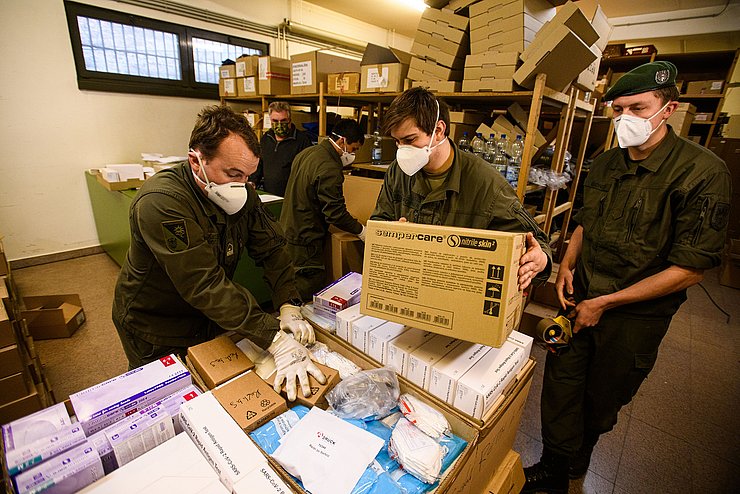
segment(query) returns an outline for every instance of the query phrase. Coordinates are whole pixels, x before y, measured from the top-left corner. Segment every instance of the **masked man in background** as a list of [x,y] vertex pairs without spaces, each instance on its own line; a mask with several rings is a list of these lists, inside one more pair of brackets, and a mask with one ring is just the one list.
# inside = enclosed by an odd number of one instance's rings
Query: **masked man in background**
[[[303,344],[314,342],[313,328],[301,317],[293,270],[280,226],[262,204],[253,188],[245,184],[258,165],[260,149],[256,136],[244,117],[225,106],[212,106],[201,110],[190,138],[188,162],[160,172],[146,181],[132,203],[130,211],[131,244],[116,285],[113,306],[113,320],[132,369],[172,353],[184,356],[188,347],[207,341],[223,331],[235,331],[272,353],[277,370],[274,386],[277,391],[285,379],[290,400],[295,398],[297,379],[305,396],[310,394],[307,372],[324,383],[324,375],[311,361]],[[280,307],[280,320],[262,311],[251,293],[232,279],[241,256],[246,253],[264,270],[264,277],[273,294],[274,307]]]

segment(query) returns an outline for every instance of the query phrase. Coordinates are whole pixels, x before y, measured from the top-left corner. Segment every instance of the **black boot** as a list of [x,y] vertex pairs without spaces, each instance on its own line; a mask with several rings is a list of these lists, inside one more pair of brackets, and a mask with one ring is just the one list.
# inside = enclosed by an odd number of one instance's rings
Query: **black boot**
[[526,481],[521,493],[533,493],[542,492],[552,494],[567,494],[569,485],[568,471],[569,471],[569,456],[556,454],[545,450],[539,463],[524,469]]
[[587,472],[590,465],[590,461],[593,450],[599,438],[599,434],[591,431],[586,431],[584,435],[582,446],[576,454],[571,458],[569,468],[569,479],[578,479],[584,476]]

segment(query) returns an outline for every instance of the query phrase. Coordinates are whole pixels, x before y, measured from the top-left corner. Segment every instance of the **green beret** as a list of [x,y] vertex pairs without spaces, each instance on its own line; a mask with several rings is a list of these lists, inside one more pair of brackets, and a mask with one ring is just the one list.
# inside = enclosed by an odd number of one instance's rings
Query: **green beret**
[[633,95],[674,86],[676,85],[677,68],[673,63],[666,61],[657,61],[644,64],[623,75],[607,92],[604,96],[604,101],[612,101],[618,97]]

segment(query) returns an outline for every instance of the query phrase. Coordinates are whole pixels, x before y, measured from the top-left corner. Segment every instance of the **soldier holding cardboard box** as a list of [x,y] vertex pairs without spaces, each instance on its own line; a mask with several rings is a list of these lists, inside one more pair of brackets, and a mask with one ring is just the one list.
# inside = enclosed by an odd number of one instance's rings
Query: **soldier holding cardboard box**
[[556,289],[563,311],[571,312],[575,323],[569,349],[560,355],[547,354],[541,405],[543,452],[540,463],[525,469],[527,482],[522,492],[568,493],[569,478],[579,478],[587,473],[592,452],[600,435],[613,429],[621,407],[629,403],[655,364],[660,344],[675,313],[686,298],[686,289],[702,280],[703,271],[719,265],[729,215],[730,177],[726,165],[709,150],[678,136],[665,122],[677,108],[676,67],[672,63],[660,61],[639,66],[621,77],[603,98],[612,103],[619,146],[596,157],[584,186],[584,205],[573,219],[578,223],[557,274]]
[[548,279],[552,262],[547,236],[524,209],[510,185],[491,165],[473,154],[461,152],[449,138],[449,111],[447,105],[426,89],[418,87],[406,91],[392,102],[384,117],[383,131],[395,139],[398,146],[396,158],[387,171],[375,210],[370,219],[392,221],[404,218],[411,222],[513,232],[527,232],[527,252],[520,258],[519,287],[524,291],[532,282],[543,283]]

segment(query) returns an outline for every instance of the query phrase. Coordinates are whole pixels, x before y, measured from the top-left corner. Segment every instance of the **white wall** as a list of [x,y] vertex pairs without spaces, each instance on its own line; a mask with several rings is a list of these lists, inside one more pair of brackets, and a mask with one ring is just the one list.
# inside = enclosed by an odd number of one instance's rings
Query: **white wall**
[[[137,162],[141,152],[184,155],[195,116],[202,107],[217,102],[212,100],[81,91],[77,87],[75,68],[62,0],[1,0],[0,5],[0,126],[0,231],[9,259],[14,260],[99,245],[83,173],[85,169],[109,163]],[[183,3],[273,26],[287,17],[307,25],[383,45],[388,44],[390,35],[386,30],[327,11],[298,0],[247,1],[243,0],[178,0]],[[86,0],[84,3],[272,43],[273,54],[276,48],[273,40],[243,32],[107,0]],[[412,40],[396,36],[392,40],[398,48],[409,50]],[[295,44],[288,49],[292,55],[313,48]]]

